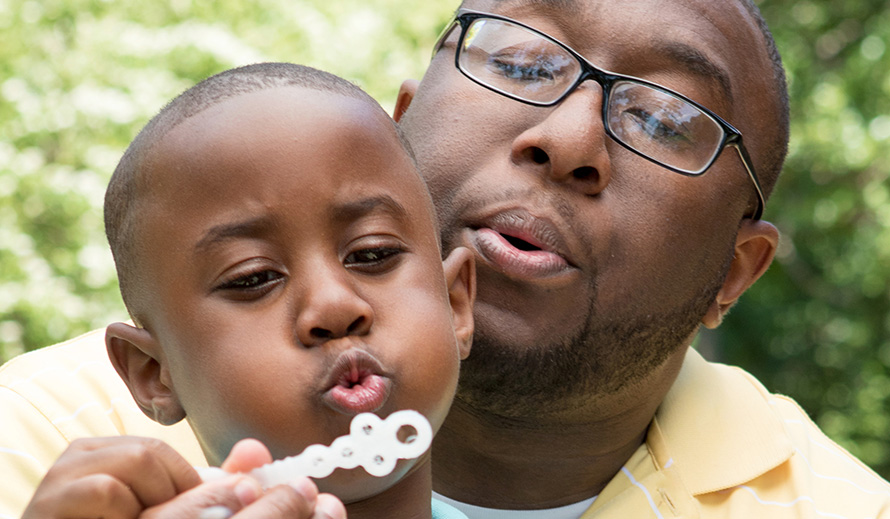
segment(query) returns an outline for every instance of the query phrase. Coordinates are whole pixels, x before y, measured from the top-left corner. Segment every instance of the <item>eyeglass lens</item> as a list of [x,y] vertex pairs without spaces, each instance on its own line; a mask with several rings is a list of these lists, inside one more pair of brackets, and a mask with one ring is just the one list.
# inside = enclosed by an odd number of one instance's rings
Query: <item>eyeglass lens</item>
[[[619,79],[604,86],[608,90],[604,124],[614,138],[646,157],[689,174],[702,174],[719,151],[724,137],[723,129],[714,119],[694,105],[671,93],[648,84],[626,79]],[[510,97],[541,105],[548,105],[557,101],[575,86],[583,71],[582,63],[565,48],[542,35],[510,22],[496,19],[481,18],[471,21],[459,50],[458,63],[462,71],[477,82]]]

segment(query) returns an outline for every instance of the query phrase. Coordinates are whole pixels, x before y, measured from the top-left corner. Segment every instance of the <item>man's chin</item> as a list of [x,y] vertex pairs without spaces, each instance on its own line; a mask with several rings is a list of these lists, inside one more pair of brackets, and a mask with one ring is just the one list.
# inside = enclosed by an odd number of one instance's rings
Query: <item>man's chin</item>
[[484,329],[477,332],[471,354],[462,364],[457,399],[477,412],[512,420],[533,420],[563,414],[580,408],[595,409],[617,398],[621,399],[628,388],[645,387],[647,379],[656,375],[667,360],[685,348],[697,329],[700,318],[700,309],[683,308],[679,313],[611,326],[577,330],[573,336],[551,337],[547,344],[539,343],[534,346],[511,345],[491,338]]

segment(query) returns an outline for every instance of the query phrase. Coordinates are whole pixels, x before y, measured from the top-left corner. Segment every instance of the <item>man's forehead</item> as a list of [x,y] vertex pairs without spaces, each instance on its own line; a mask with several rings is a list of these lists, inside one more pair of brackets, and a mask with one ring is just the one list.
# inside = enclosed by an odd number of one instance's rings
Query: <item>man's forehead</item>
[[[555,35],[597,65],[610,71],[643,77],[661,67],[678,70],[703,80],[714,89],[716,95],[730,104],[734,102],[730,66],[735,60],[736,44],[745,46],[734,37],[735,44],[730,43],[730,35],[725,33],[725,27],[737,25],[737,16],[745,11],[738,0],[722,0],[713,4],[695,0],[466,0],[464,7],[520,18],[535,27],[542,22],[564,30],[563,34]],[[653,17],[651,13],[668,9],[664,17]],[[623,55],[615,55],[619,48],[624,50]],[[547,32],[545,27],[536,27]]]

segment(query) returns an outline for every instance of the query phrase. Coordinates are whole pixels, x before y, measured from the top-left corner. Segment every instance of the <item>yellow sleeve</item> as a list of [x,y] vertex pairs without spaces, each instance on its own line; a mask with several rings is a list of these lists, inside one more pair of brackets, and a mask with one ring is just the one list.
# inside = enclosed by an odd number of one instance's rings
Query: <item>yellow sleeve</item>
[[95,330],[76,339],[21,355],[0,366],[0,483],[0,519],[19,518],[34,491],[48,469],[74,439],[82,437],[113,436],[126,434],[153,437],[166,441],[194,465],[206,464],[196,439],[185,421],[170,427],[160,425],[146,417],[138,408],[108,359],[104,342],[104,330]]
[[18,394],[6,387],[0,387],[0,474],[3,474],[3,483],[0,487],[0,519],[11,519],[20,517],[30,498],[45,473],[69,443],[57,428],[37,409]]

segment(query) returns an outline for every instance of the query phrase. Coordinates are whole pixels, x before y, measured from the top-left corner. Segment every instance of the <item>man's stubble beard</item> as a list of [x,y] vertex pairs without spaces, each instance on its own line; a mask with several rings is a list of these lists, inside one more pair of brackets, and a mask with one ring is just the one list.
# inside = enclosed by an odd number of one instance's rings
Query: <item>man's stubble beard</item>
[[645,378],[686,345],[718,293],[728,272],[733,256],[731,249],[723,266],[696,296],[674,310],[641,318],[605,324],[599,323],[594,312],[596,293],[595,286],[588,304],[583,327],[531,348],[512,347],[509,341],[477,326],[471,355],[461,364],[460,382],[456,397],[463,405],[492,416],[519,420],[530,419],[593,404],[598,398],[612,395]]

